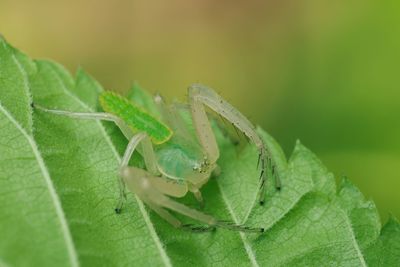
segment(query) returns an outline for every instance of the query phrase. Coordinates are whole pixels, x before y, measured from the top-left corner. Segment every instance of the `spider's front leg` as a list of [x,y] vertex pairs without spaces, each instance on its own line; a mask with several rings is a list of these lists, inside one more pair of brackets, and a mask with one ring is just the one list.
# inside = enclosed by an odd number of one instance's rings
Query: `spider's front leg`
[[[141,147],[139,147],[140,152],[144,159],[147,170],[154,175],[159,175],[157,165],[156,158],[151,141],[145,133],[141,133],[134,135],[133,131],[126,124],[123,120],[116,116],[112,114],[101,112],[95,112],[91,113],[87,112],[74,112],[62,110],[57,110],[47,109],[40,106],[32,104],[33,107],[39,110],[49,113],[57,115],[64,116],[72,118],[88,120],[98,120],[109,121],[114,122],[128,140],[130,140],[127,150],[132,149],[132,153],[136,148],[139,143],[141,143]],[[115,209],[116,213],[120,213],[123,206],[126,200],[125,185],[121,177],[119,183],[120,198],[117,205]],[[121,165],[128,164],[124,161],[131,159],[123,157]]]
[[244,116],[235,108],[227,102],[213,90],[203,85],[197,84],[189,86],[189,102],[191,107],[191,111],[196,132],[201,145],[207,153],[208,159],[212,163],[216,162],[219,156],[219,151],[218,146],[204,107],[207,106],[230,122],[235,127],[245,134],[256,146],[259,151],[259,158],[258,163],[261,167],[260,181],[259,198],[260,205],[264,203],[265,199],[266,182],[267,176],[275,176],[275,187],[280,190],[281,186],[281,183],[273,161],[272,156],[269,152],[264,142],[257,133],[254,127],[248,119]]

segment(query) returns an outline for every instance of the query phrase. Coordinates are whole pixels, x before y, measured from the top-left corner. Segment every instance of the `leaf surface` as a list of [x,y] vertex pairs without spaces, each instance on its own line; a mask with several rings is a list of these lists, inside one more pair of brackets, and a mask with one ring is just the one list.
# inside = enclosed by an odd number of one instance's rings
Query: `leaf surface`
[[370,266],[398,266],[400,257],[400,225],[397,219],[391,217],[387,223],[383,227],[379,237],[374,244],[373,244],[367,249],[366,254],[367,261]]
[[[35,137],[52,174],[66,213],[82,265],[122,265],[137,264],[168,265],[169,261],[150,221],[142,203],[133,200],[128,204],[127,212],[118,217],[112,208],[116,205],[117,195],[117,170],[120,158],[112,143],[100,122],[59,117],[39,111],[34,113],[35,125]],[[85,112],[93,112],[90,108],[72,94],[68,87],[74,85],[71,77],[67,77],[62,69],[53,63],[45,61],[36,61],[38,72],[32,79],[32,89],[35,103],[45,107]]]
[[31,134],[32,130],[32,123],[30,103],[30,85],[27,77],[34,69],[34,65],[31,60],[8,45],[0,38],[0,161],[0,265],[7,266],[26,266],[30,265],[43,266],[77,266],[78,262],[76,252],[66,218],[49,172],[36,143]]
[[55,265],[62,266],[77,266],[76,253],[60,201],[55,191],[54,186],[38,149],[33,139],[12,116],[4,107],[0,106],[0,163],[0,219],[0,259],[5,263],[22,266],[26,265],[47,266]]
[[32,118],[30,106],[31,100],[31,94],[28,79],[28,73],[33,71],[34,65],[30,59],[13,48],[0,36],[0,92],[1,90],[0,98],[0,102],[10,113],[23,128],[31,135],[32,129]]

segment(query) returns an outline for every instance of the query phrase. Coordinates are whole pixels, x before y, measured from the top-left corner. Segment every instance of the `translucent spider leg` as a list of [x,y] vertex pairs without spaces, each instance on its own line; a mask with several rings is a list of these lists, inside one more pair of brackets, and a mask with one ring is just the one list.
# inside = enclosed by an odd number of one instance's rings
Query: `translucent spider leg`
[[[130,158],[138,145],[138,144],[146,138],[146,134],[142,133],[140,133],[135,135],[130,139],[125,152],[120,164],[120,171],[124,168],[128,166]],[[116,208],[115,209],[116,213],[120,213],[122,209],[122,208],[126,201],[125,184],[125,183],[122,178],[122,177],[121,173],[119,176],[120,186],[120,197]]]
[[[254,228],[236,224],[232,222],[224,221],[220,221],[211,216],[187,206],[169,198],[166,194],[170,194],[174,191],[176,192],[183,189],[184,185],[178,183],[171,185],[170,182],[165,182],[164,186],[155,186],[154,181],[162,179],[153,175],[145,170],[134,167],[128,166],[129,161],[138,144],[147,137],[145,133],[139,133],[132,138],[129,143],[122,159],[120,167],[120,174],[127,186],[129,190],[135,194],[160,216],[172,225],[177,228],[189,229],[193,231],[208,231],[213,229],[211,228],[219,227],[232,230],[251,232],[264,232],[264,228]],[[171,214],[166,209],[176,212],[206,224],[206,226],[202,225],[199,226],[183,224]],[[166,187],[168,183],[169,188]]]
[[[180,138],[185,139],[193,139],[189,132],[183,120],[178,111],[175,103],[171,105],[167,105],[164,100],[160,95],[156,95],[154,100],[163,118],[167,123],[174,131],[174,135]],[[204,207],[204,200],[201,193],[200,189],[195,184],[188,182],[188,189],[194,196],[198,202],[201,209],[205,208]]]
[[[125,122],[118,117],[112,114],[101,112],[88,113],[80,112],[74,112],[61,110],[57,110],[47,109],[37,105],[34,105],[35,108],[41,110],[45,112],[68,117],[80,119],[97,120],[110,121],[115,123],[127,139],[130,140],[134,136],[134,132],[127,126]],[[155,158],[155,155],[152,143],[148,138],[144,138],[141,146],[140,151],[145,161],[146,167],[151,173],[158,174],[158,170]]]
[[236,128],[242,132],[255,144],[259,151],[259,164],[261,168],[260,180],[259,199],[260,204],[263,204],[265,200],[266,179],[268,174],[275,176],[275,187],[280,190],[281,184],[278,174],[275,171],[275,167],[272,157],[269,153],[263,140],[260,138],[251,122],[235,108],[227,102],[213,90],[201,84],[195,84],[188,87],[189,98],[189,102],[191,106],[191,110],[195,128],[199,140],[206,152],[211,163],[214,162],[219,158],[219,151],[215,137],[206,113],[204,106],[207,106],[227,120]]
[[[158,170],[156,160],[156,158],[151,141],[147,138],[144,138],[148,136],[142,134],[134,135],[133,131],[127,126],[123,120],[116,116],[108,113],[101,112],[93,113],[75,112],[60,110],[55,110],[47,109],[37,105],[31,105],[37,109],[45,112],[68,117],[80,119],[97,120],[112,121],[117,125],[124,135],[128,140],[134,139],[135,140],[140,137],[141,145],[141,153],[145,161],[146,167],[148,171],[154,174],[158,174]],[[119,182],[120,199],[115,210],[119,214],[125,201],[126,197],[125,188],[125,184],[120,177]]]
[[[121,168],[121,175],[127,185],[128,189],[138,196],[149,207],[170,224],[176,228],[198,232],[210,231],[217,227],[237,231],[260,233],[264,232],[264,228],[255,228],[242,225],[239,225],[229,221],[224,221],[218,220],[213,217],[212,216],[191,208],[170,198],[153,186],[151,174],[140,168],[126,166]],[[191,218],[205,224],[205,225],[184,224],[170,213],[168,210],[176,212]]]
[[87,119],[98,120],[111,121],[115,123],[120,129],[126,138],[129,140],[132,138],[133,134],[132,130],[119,118],[116,116],[108,113],[100,112],[87,113],[81,112],[75,112],[60,110],[54,110],[45,108],[35,104],[31,105],[36,109],[41,110],[45,112],[68,117],[80,119]]
[[[184,215],[204,223],[211,227],[217,227],[224,228],[230,230],[240,231],[247,232],[264,232],[264,228],[254,228],[242,225],[237,224],[229,221],[224,221],[218,220],[211,216],[197,210],[188,207],[184,205],[169,198],[165,199],[161,199],[160,205],[166,208]],[[193,228],[193,230],[204,228],[204,226],[188,225],[180,225],[180,227],[186,227]],[[207,230],[207,228],[204,229]]]
[[193,193],[194,196],[198,202],[200,206],[200,209],[203,209],[204,207],[204,198],[202,196],[201,191],[197,187],[192,184],[189,183],[188,186],[189,191]]

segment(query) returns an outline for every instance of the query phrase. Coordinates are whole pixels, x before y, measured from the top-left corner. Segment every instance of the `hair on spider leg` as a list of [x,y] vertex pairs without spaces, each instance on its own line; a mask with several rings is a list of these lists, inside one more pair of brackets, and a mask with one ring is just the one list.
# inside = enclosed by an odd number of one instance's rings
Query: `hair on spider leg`
[[261,150],[259,153],[257,164],[257,170],[259,168],[260,164],[261,160],[262,162],[262,169],[264,166],[264,158],[262,158],[262,154],[263,154]]
[[241,138],[237,129],[237,127],[236,127],[234,122],[232,122],[232,127],[234,128],[237,135],[240,141]]
[[227,123],[225,118],[220,114],[218,114],[218,115],[220,119],[220,122],[221,120],[226,127],[227,125]]
[[265,184],[265,179],[263,179],[262,178],[260,187],[264,186]]
[[[216,121],[218,126],[220,127],[221,131],[225,137],[229,137],[229,134],[226,128],[228,127],[228,124],[225,118],[220,114],[218,114],[218,119]],[[223,124],[224,127],[223,128],[221,124]]]
[[222,228],[226,228],[227,229],[240,231],[244,232],[261,233],[265,232],[265,230],[264,228],[260,228],[247,226],[240,224],[235,223],[231,221],[218,221],[217,224],[218,225]]
[[[239,139],[234,136],[233,131],[230,131],[231,126],[232,124],[226,120],[226,118],[221,115],[222,114],[216,113],[211,111],[206,113],[213,118],[217,125],[220,131],[224,137],[230,139],[230,140],[234,146],[238,146],[240,143],[240,136]],[[237,132],[236,135],[238,135],[239,136]]]
[[265,229],[263,228],[256,228],[245,226],[241,226],[241,230],[242,229],[247,232],[262,233],[266,232],[265,231]]
[[[265,194],[265,192],[263,188],[264,188],[266,180],[265,179],[261,179],[260,189],[260,193],[263,194]],[[260,205],[263,206],[265,202],[264,198],[263,200],[262,198],[259,202]]]
[[215,231],[216,227],[212,226],[204,225],[185,224],[184,224],[179,227],[183,230],[194,232],[196,233],[209,232]]
[[242,148],[244,148],[244,145],[242,141],[243,139],[246,140],[247,144],[250,144],[250,139],[244,132],[240,131],[234,122],[230,123],[231,126],[234,130],[238,138],[239,139],[233,139],[233,144],[236,146],[241,145]]
[[227,224],[228,225],[233,224],[235,223],[229,220],[219,220],[218,223]]
[[244,137],[248,144],[250,144],[250,138],[246,135],[244,133]]
[[274,165],[270,168],[272,168],[271,172],[273,177],[275,177],[275,186],[276,190],[280,191],[282,187],[281,184],[280,178],[278,172],[276,170],[276,166]]
[[116,214],[121,214],[122,209],[120,208],[115,208],[114,210]]
[[266,180],[262,179],[265,172],[264,169],[262,169],[260,175],[259,179],[264,181]]

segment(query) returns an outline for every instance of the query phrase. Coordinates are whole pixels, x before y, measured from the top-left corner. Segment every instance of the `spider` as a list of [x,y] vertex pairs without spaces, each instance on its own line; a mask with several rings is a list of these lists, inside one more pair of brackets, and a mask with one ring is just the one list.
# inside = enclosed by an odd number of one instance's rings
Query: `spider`
[[[205,109],[206,106],[231,123],[235,128],[239,130],[257,147],[259,154],[257,166],[260,170],[260,183],[258,195],[260,204],[264,204],[265,196],[265,184],[267,173],[274,175],[276,188],[280,189],[280,180],[271,157],[264,143],[249,120],[236,109],[210,88],[200,84],[194,84],[188,87],[188,109],[183,109],[176,104],[167,105],[159,95],[148,99],[153,107],[157,107],[158,116],[142,105],[110,91],[103,92],[99,97],[100,104],[105,112],[86,113],[47,109],[36,105],[33,107],[46,112],[81,119],[90,119],[110,121],[114,122],[129,141],[119,167],[120,198],[115,211],[120,213],[126,199],[126,187],[135,194],[151,209],[174,227],[196,231],[205,231],[214,229],[218,227],[233,230],[248,232],[264,232],[264,228],[255,228],[217,219],[212,216],[178,202],[170,197],[180,198],[191,192],[200,204],[204,204],[200,188],[208,182],[213,173],[219,172],[217,162],[220,154],[216,139]],[[135,151],[139,152],[144,159],[146,169],[128,165],[130,159]],[[170,211],[184,215],[202,223],[202,225],[184,224],[173,215]],[[182,112],[191,116],[191,122],[194,127],[194,135],[188,128],[188,123],[184,119]],[[141,90],[142,95],[148,94]]]

